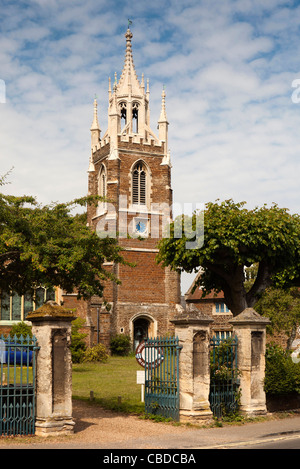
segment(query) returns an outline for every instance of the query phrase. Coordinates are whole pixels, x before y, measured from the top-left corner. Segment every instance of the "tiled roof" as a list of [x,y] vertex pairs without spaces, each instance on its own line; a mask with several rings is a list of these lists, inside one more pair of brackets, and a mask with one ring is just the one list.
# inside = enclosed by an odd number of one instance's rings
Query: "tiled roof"
[[189,292],[186,296],[185,298],[187,302],[191,301],[193,302],[196,300],[202,300],[202,301],[222,299],[224,300],[224,294],[225,293],[221,292],[212,291],[203,297],[203,290],[198,287],[197,287],[194,293]]

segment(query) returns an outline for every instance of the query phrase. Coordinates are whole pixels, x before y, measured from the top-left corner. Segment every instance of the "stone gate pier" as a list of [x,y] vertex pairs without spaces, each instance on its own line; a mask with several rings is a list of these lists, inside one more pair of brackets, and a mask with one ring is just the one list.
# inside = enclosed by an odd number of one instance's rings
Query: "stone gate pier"
[[266,326],[270,323],[269,319],[260,315],[252,308],[247,308],[229,322],[233,325],[234,334],[238,336],[238,367],[240,374],[240,387],[241,393],[240,408],[240,412],[245,415],[250,416],[260,414],[264,414],[267,412],[266,403],[266,397],[264,389],[265,367],[266,333]]
[[210,381],[209,339],[209,327],[213,320],[196,308],[190,310],[176,317],[171,321],[175,326],[175,334],[179,339],[179,344],[182,348],[180,353],[179,364],[180,409],[180,422],[196,422],[211,419],[213,415],[211,410],[209,401]]
[[53,301],[49,301],[35,311],[28,314],[26,319],[32,322],[32,333],[37,339],[39,350],[37,356],[36,397],[36,435],[43,436],[49,436],[67,434],[73,433],[74,423],[72,416],[72,361],[70,348],[71,340],[71,322],[76,318],[73,311],[62,307]]
[[[179,360],[180,413],[180,421],[196,422],[200,420],[209,421],[213,416],[210,406],[209,398],[210,390],[210,325],[214,320],[195,307],[190,307],[187,311],[171,320],[175,327],[175,336],[178,336],[181,349]],[[266,397],[264,389],[266,340],[266,326],[271,322],[268,318],[260,316],[254,309],[248,308],[230,321],[233,327],[233,333],[238,339],[238,367],[240,383],[240,412],[248,416],[266,413]]]

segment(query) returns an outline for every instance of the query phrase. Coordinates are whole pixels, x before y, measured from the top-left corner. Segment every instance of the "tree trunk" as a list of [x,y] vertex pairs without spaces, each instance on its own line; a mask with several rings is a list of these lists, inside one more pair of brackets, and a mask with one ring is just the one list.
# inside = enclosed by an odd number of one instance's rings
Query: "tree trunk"
[[247,300],[246,291],[244,287],[244,271],[243,266],[237,265],[232,270],[232,274],[225,282],[223,290],[226,304],[234,316],[236,316],[249,306]]
[[236,316],[246,309],[246,308],[251,306],[247,304],[246,293],[245,290],[243,293],[242,289],[238,290],[231,290],[227,293],[224,288],[224,292],[225,302],[228,307],[234,316]]
[[259,264],[256,278],[254,283],[252,287],[247,294],[247,302],[249,307],[253,307],[258,300],[259,296],[265,291],[265,289],[269,287],[271,283],[271,277],[269,265],[266,262],[262,261]]
[[254,306],[258,299],[258,296],[270,285],[271,281],[270,269],[267,263],[263,261],[259,263],[257,276],[251,289],[247,293],[244,284],[245,280],[244,265],[227,263],[227,270],[224,269],[223,265],[219,265],[208,263],[206,267],[219,277],[223,292],[224,292],[225,302],[228,307],[234,316],[236,316],[246,309]]
[[287,344],[286,348],[287,350],[291,350],[292,348],[292,344],[296,337],[297,333],[297,325],[293,325],[291,332],[287,340]]

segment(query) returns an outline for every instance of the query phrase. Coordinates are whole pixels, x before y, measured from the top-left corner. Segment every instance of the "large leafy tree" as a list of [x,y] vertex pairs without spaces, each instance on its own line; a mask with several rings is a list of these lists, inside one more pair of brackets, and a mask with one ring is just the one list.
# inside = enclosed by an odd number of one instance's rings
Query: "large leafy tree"
[[111,280],[118,282],[117,278],[102,265],[106,262],[124,263],[121,250],[114,238],[99,238],[96,233],[86,226],[86,214],[73,214],[74,207],[78,205],[84,206],[89,203],[97,203],[92,197],[86,197],[67,203],[55,203],[41,207],[33,197],[17,197],[0,194],[0,290],[5,292],[14,291],[20,294],[30,291],[34,285],[59,286],[68,292],[76,291],[79,298],[88,298],[92,295],[102,296],[105,282]]
[[[253,307],[264,290],[272,285],[289,286],[297,282],[300,277],[300,219],[298,214],[291,215],[288,210],[274,205],[269,208],[265,205],[261,207],[250,210],[245,207],[245,202],[235,203],[231,200],[220,202],[208,203],[204,212],[204,243],[201,234],[203,213],[194,213],[192,217],[183,216],[176,219],[170,226],[170,236],[160,241],[157,261],[176,270],[190,272],[202,271],[197,285],[202,287],[205,293],[215,290],[224,292],[225,302],[235,316],[248,307]],[[258,267],[256,278],[250,289],[245,288],[245,268],[256,263]],[[178,224],[182,226],[178,231]],[[178,237],[181,230],[182,235]],[[192,239],[193,243],[189,244]]]

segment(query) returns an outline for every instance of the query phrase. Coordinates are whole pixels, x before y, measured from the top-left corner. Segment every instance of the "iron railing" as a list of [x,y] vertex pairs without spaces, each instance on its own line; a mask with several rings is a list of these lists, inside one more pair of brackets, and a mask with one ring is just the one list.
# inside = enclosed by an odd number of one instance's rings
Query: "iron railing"
[[178,337],[158,337],[156,338],[147,338],[145,341],[145,412],[149,414],[160,415],[167,418],[171,418],[177,421],[179,420],[179,353],[180,349]]
[[36,338],[28,336],[13,337],[1,335],[0,338],[0,435],[29,435],[35,433],[35,392],[36,370],[36,352],[38,348]]
[[231,414],[237,411],[239,406],[239,375],[237,355],[238,341],[237,336],[224,339],[224,338],[213,337],[210,341],[210,391],[209,398],[211,410],[216,418],[220,418],[226,414]]

